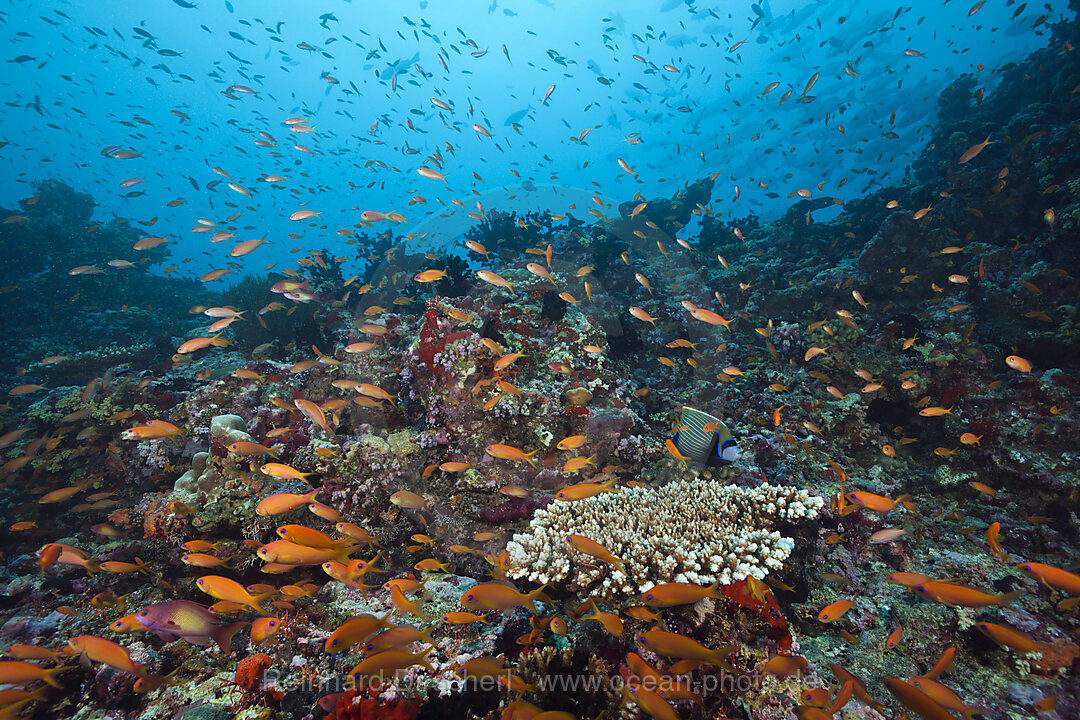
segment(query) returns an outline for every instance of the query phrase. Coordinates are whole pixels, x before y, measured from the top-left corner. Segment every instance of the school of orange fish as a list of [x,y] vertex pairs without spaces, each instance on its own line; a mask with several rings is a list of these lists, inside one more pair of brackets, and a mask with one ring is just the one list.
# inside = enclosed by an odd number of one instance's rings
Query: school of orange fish
[[[1025,232],[1041,264],[1028,273],[1019,241],[990,243],[964,227],[952,199],[970,192],[968,171],[990,182],[967,222],[1005,207],[1010,166],[1045,132],[1027,128],[964,141],[942,164],[944,181],[932,197],[909,189],[863,198],[889,233],[923,239],[902,264],[843,268],[823,280],[767,267],[771,256],[798,257],[787,225],[739,224],[680,189],[673,198],[646,198],[640,190],[618,206],[594,192],[590,227],[575,219],[573,203],[548,224],[516,215],[512,226],[533,240],[518,251],[495,235],[496,210],[477,200],[468,217],[489,230],[440,251],[409,253],[422,231],[367,246],[369,231],[409,224],[403,212],[363,210],[358,223],[335,232],[381,268],[381,275],[327,280],[349,258],[311,249],[291,268],[265,267],[267,289],[282,299],[255,309],[224,305],[213,291],[192,313],[210,319],[136,380],[106,373],[77,388],[21,380],[9,386],[1,438],[3,486],[35,498],[9,502],[6,563],[33,562],[38,606],[5,608],[4,614],[59,615],[55,635],[5,647],[0,669],[0,718],[73,715],[72,684],[93,685],[102,667],[141,697],[160,698],[216,673],[229,673],[260,650],[289,659],[306,632],[304,673],[339,674],[358,685],[395,689],[394,675],[495,680],[501,704],[490,716],[514,720],[571,720],[583,714],[534,704],[539,689],[516,670],[544,645],[608,648],[624,710],[656,718],[771,717],[744,697],[708,693],[706,677],[758,676],[777,711],[805,720],[906,715],[932,720],[1006,715],[987,704],[1031,673],[1043,678],[1009,712],[1064,717],[1080,711],[1075,697],[1080,577],[1075,570],[1076,452],[1075,358],[1010,350],[989,358],[976,349],[976,313],[1007,291],[1027,323],[1060,324],[1064,347],[1072,347],[1076,260],[1056,249],[1076,240],[1075,199],[1057,200],[1061,184],[1050,185]],[[752,459],[731,468],[733,481],[746,484],[779,474],[828,494],[831,504],[791,574],[741,580],[736,590],[667,581],[624,603],[601,601],[586,589],[518,586],[507,580],[506,541],[529,517],[483,525],[456,511],[472,492],[484,508],[503,502],[571,503],[692,472],[668,434],[679,407],[701,403],[737,421],[735,437]],[[253,389],[283,423],[227,445],[211,462],[232,484],[222,496],[232,502],[258,497],[220,536],[199,529],[208,508],[169,492],[156,518],[178,530],[155,534],[115,518],[151,515],[130,492],[136,453],[159,451],[188,464],[201,408],[177,404],[155,413],[152,399],[169,377],[185,378],[255,425],[252,409],[226,405]],[[414,427],[435,395],[465,407],[480,435],[460,439],[453,452],[426,448],[404,466],[409,481],[365,487],[363,502],[347,496],[351,434],[361,422],[389,432]],[[332,345],[237,348],[236,327],[311,307]],[[599,408],[632,408],[650,432],[637,463],[601,449],[587,420]],[[266,237],[236,242],[238,212],[218,220],[198,217],[191,232],[232,246],[199,281],[217,282],[270,242]],[[689,631],[695,612],[755,624],[777,606],[796,642]],[[505,413],[546,396],[562,434],[525,446]],[[1022,425],[1041,459],[1062,449],[1050,470],[1003,472],[1002,464],[1032,462],[1006,445],[1001,424]],[[989,657],[1004,680],[972,701],[947,677]],[[560,398],[630,358],[641,360],[609,394],[570,403]],[[326,626],[325,605],[341,585],[352,599],[385,608]],[[624,562],[596,539],[573,533],[564,539],[583,561],[620,569]],[[236,707],[281,708],[275,687],[235,682]],[[431,614],[433,587],[454,575],[470,579],[454,608]],[[135,267],[128,259],[95,260],[65,270],[74,283]],[[883,432],[854,429],[879,400],[908,414]],[[950,554],[979,558],[963,576],[916,573]],[[466,294],[443,297],[454,253],[471,261]],[[436,150],[412,174],[449,191],[444,156]],[[447,357],[462,342],[467,372],[423,358],[423,347],[436,344]],[[1053,41],[1056,66],[1080,88],[1071,43]],[[620,351],[600,325],[615,322],[641,341],[640,350]],[[335,693],[318,700],[322,710],[346,718],[356,694]],[[311,234],[333,232],[312,209],[287,215]],[[470,652],[482,637],[527,628],[495,652]],[[920,330],[905,336],[888,312],[918,308]],[[693,237],[685,227],[708,218],[724,228],[720,241]],[[602,271],[589,264],[605,233],[618,247]],[[35,196],[4,224],[34,230]],[[293,133],[317,133],[314,114],[279,119]],[[882,668],[871,684],[837,660],[857,652],[861,668]],[[448,517],[469,532],[469,544],[446,542]],[[403,372],[407,366],[426,369],[427,399]],[[831,225],[834,245],[855,233],[843,214]],[[100,152],[113,160],[137,160],[140,152],[110,145]],[[103,417],[94,404],[109,396],[132,403]],[[231,192],[253,196],[223,168],[212,167]],[[146,234],[131,247],[135,254],[169,242]],[[537,329],[544,343],[505,331],[513,324]],[[801,205],[794,224],[810,228],[815,206]],[[232,99],[259,91],[235,82],[225,92]],[[1060,494],[1042,516],[1031,509],[1052,491]],[[159,480],[170,484],[184,468],[169,463]],[[36,403],[54,410],[55,423],[32,415]],[[51,354],[35,361],[39,371],[68,358]],[[815,71],[797,98],[802,103],[821,78]],[[272,150],[278,141],[262,130],[255,145]],[[219,649],[206,657],[178,649],[189,645]],[[617,168],[636,180],[641,172],[617,157]],[[276,188],[290,181],[276,173],[259,179]],[[459,478],[490,475],[478,491]],[[788,197],[808,203],[815,193],[799,188]],[[432,96],[432,106],[453,114],[451,102]],[[556,339],[573,320],[574,342]],[[904,589],[884,602],[883,583]],[[66,413],[58,407],[69,396],[82,401]],[[1048,475],[1069,476],[1071,483],[1053,487]],[[719,170],[697,182],[711,191]],[[407,205],[428,203],[413,187]],[[477,135],[493,138],[488,125],[473,123]],[[249,582],[256,571],[281,581]]]

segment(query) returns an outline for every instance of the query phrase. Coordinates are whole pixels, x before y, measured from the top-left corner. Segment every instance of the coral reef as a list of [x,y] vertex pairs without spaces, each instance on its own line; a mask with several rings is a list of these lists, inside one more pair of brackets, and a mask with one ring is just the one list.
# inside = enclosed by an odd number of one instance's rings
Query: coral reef
[[[325,240],[316,187],[287,222],[295,223],[296,267],[265,267],[219,292],[209,280],[178,279],[166,243],[135,251],[154,222],[94,221],[94,199],[57,180],[43,181],[0,225],[11,276],[3,290],[9,342],[0,364],[8,395],[0,410],[0,497],[5,553],[0,569],[0,683],[15,677],[0,713],[33,718],[379,718],[668,717],[749,720],[891,717],[914,705],[936,719],[977,713],[993,720],[1080,715],[1077,437],[1080,382],[1080,185],[1075,172],[1080,152],[1080,22],[1032,18],[1024,26],[1047,33],[1050,46],[999,70],[993,88],[977,73],[956,77],[941,91],[931,139],[904,181],[841,202],[834,190],[794,190],[783,215],[720,211],[721,173],[688,179],[663,196],[620,159],[635,186],[614,200],[591,190],[591,219],[495,207],[476,172],[464,245],[423,250],[424,232],[400,234],[404,214],[366,209],[337,232],[349,253]],[[742,457],[685,457],[674,442],[688,405],[716,415],[728,429]],[[238,214],[201,214],[195,233],[247,231]],[[375,74],[420,87],[433,74],[413,60]],[[454,145],[446,141],[411,179],[437,180]],[[487,50],[467,39],[451,47],[479,62]],[[230,104],[260,92],[236,84],[222,94]],[[205,188],[246,195],[240,177]],[[247,268],[235,247],[218,275]],[[273,133],[245,128],[275,158]],[[938,694],[905,696],[904,678]],[[436,207],[416,190],[408,205]]]

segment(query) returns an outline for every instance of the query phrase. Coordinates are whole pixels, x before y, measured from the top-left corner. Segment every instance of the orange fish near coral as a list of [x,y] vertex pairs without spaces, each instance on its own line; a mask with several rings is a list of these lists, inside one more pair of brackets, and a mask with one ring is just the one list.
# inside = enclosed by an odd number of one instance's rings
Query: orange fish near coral
[[326,420],[325,414],[318,404],[306,399],[295,399],[294,404],[298,410],[314,424],[321,428],[327,435],[332,436],[334,435]]
[[524,460],[534,467],[537,465],[532,458],[540,449],[527,453],[515,447],[501,444],[493,444],[486,447],[485,452],[489,455],[496,458],[518,461]]
[[63,687],[55,676],[72,668],[70,667],[63,667],[52,669],[47,669],[29,662],[15,661],[0,661],[0,683],[4,684],[21,685],[37,681],[43,681],[57,688]]
[[1014,601],[1022,592],[1017,591],[996,595],[990,594],[968,586],[944,581],[929,581],[919,585],[911,586],[911,590],[923,598],[954,606],[969,607],[1004,606]]
[[273,595],[273,591],[253,595],[245,588],[234,580],[220,576],[208,575],[197,579],[196,584],[199,589],[214,598],[231,602],[248,607],[257,612],[264,615],[269,615],[261,605],[262,601]]
[[478,270],[476,273],[479,278],[490,284],[507,289],[512,289],[513,284],[493,272],[486,270]]
[[826,623],[834,622],[840,619],[850,610],[854,607],[854,601],[849,599],[842,599],[834,602],[822,609],[818,615],[819,621]]
[[460,599],[461,606],[471,610],[505,610],[517,607],[526,606],[530,608],[535,615],[539,616],[535,601],[544,588],[542,587],[528,594],[522,594],[511,586],[495,582],[477,584],[463,593]]
[[271,516],[285,513],[313,502],[318,490],[313,490],[304,494],[289,493],[285,492],[272,494],[260,501],[256,507],[256,514],[264,516]]
[[651,323],[655,326],[657,318],[652,317],[650,314],[640,307],[633,306],[629,308],[630,314],[637,319],[642,321]]
[[883,513],[887,513],[893,510],[898,505],[909,499],[907,495],[902,495],[894,500],[886,497],[863,491],[853,491],[846,494],[847,499],[852,503],[862,508],[876,512]]
[[648,631],[639,633],[635,640],[644,647],[658,654],[669,657],[702,662],[718,666],[725,669],[731,667],[723,660],[733,651],[734,647],[724,647],[716,649],[711,649],[702,645],[695,640],[686,636],[653,628]]
[[656,585],[641,596],[644,603],[653,607],[666,608],[680,605],[693,604],[706,597],[719,598],[719,580],[708,586],[704,586],[687,583],[675,582]]
[[1028,562],[1016,566],[1020,571],[1027,576],[1071,595],[1080,595],[1080,576],[1057,567],[1040,563]]
[[92,662],[99,662],[113,668],[141,676],[145,674],[141,665],[136,665],[132,660],[126,648],[112,641],[100,637],[89,635],[83,635],[72,638],[68,643],[71,650],[87,658]]
[[261,473],[280,479],[295,480],[301,480],[306,482],[309,477],[317,473],[303,473],[288,465],[280,463],[267,463],[259,467]]
[[604,546],[591,539],[581,535],[571,534],[566,537],[566,542],[572,547],[580,552],[612,565],[621,571],[623,575],[628,575],[625,570],[622,559],[614,557]]
[[601,484],[599,483],[582,483],[569,486],[556,493],[556,499],[563,501],[573,501],[582,500],[596,495],[602,492],[619,492],[614,479]]
[[445,270],[431,269],[422,272],[413,277],[415,281],[421,283],[429,283],[437,281],[446,277],[447,273]]

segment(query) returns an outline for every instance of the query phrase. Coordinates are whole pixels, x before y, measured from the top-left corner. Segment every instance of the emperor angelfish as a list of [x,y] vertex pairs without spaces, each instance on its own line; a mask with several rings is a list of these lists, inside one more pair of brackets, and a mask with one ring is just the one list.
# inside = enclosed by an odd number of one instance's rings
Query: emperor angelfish
[[691,466],[697,468],[716,467],[737,461],[741,453],[728,427],[716,417],[684,405],[672,441],[678,451],[686,458]]

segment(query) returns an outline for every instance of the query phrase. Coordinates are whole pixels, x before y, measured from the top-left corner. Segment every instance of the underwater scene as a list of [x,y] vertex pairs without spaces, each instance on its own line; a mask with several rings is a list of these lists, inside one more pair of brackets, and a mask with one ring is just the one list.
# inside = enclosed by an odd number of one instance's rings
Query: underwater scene
[[809,1],[329,0],[316,4],[230,0],[6,0],[1,6],[0,192],[0,719],[265,720],[943,720],[1080,719],[1080,0]]

